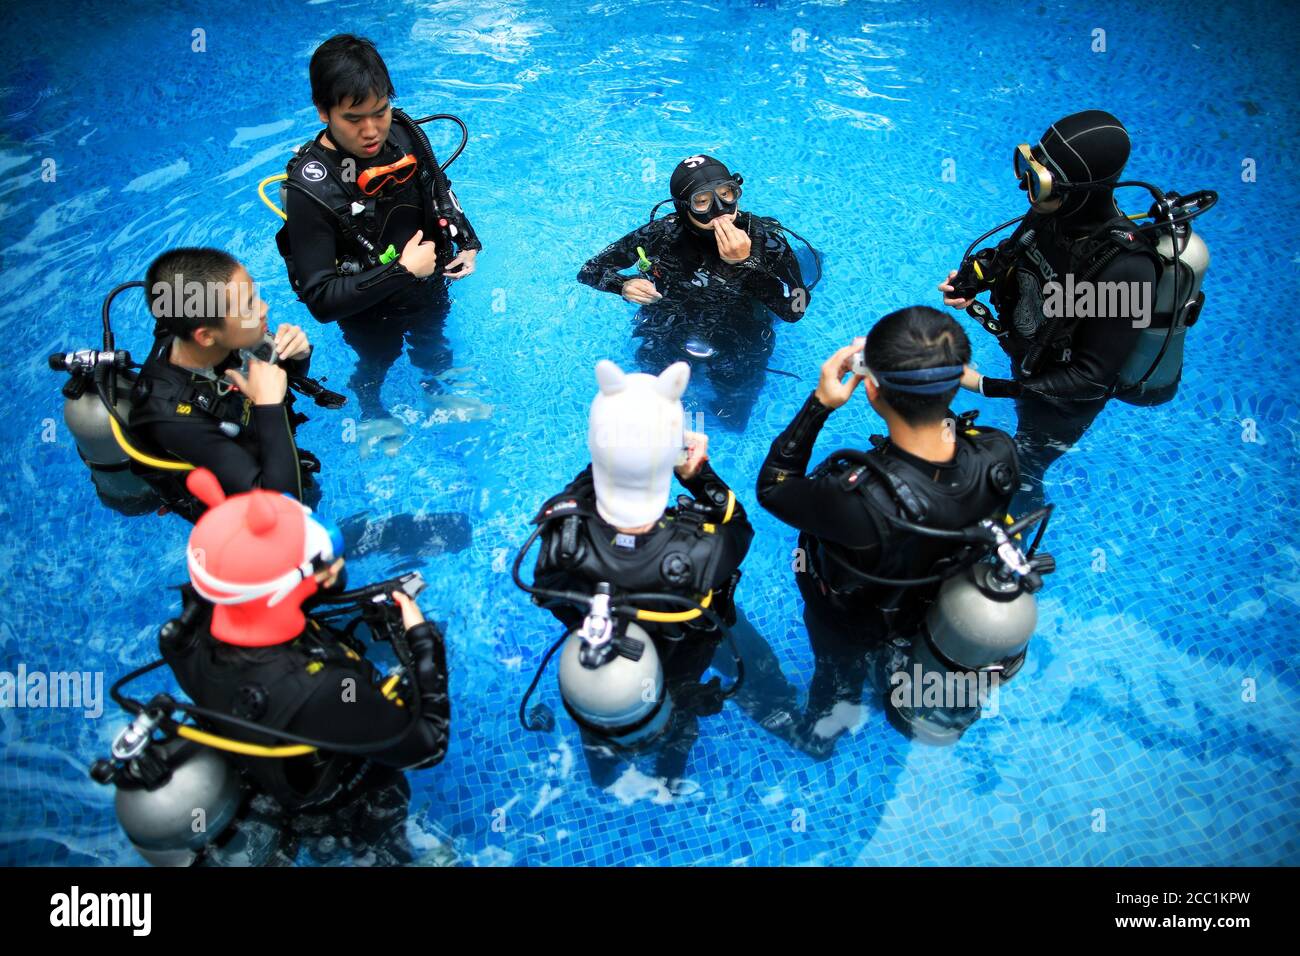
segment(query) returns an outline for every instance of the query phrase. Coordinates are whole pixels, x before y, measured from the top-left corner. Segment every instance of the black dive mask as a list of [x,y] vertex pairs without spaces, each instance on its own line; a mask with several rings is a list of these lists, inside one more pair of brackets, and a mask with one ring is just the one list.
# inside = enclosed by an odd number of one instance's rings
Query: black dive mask
[[685,205],[690,215],[700,222],[707,223],[720,216],[736,213],[738,206],[738,202],[742,192],[741,185],[744,177],[736,176],[728,180],[707,184],[693,191]]

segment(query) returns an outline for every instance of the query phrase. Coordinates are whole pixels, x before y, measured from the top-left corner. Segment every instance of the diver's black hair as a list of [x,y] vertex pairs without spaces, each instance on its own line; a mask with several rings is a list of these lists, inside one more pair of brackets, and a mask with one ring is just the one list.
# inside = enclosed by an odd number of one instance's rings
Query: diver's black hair
[[[965,331],[950,315],[932,307],[918,305],[898,310],[881,318],[867,334],[865,348],[867,365],[876,372],[901,371],[969,364],[971,357],[971,346]],[[904,421],[913,426],[933,424],[943,420],[959,386],[941,394],[927,395],[899,392],[883,386],[879,390],[879,398],[897,412]]]
[[[228,284],[240,264],[234,257],[219,249],[202,247],[183,247],[164,252],[153,261],[147,270],[145,292],[152,313],[160,327],[181,338],[190,338],[201,327],[220,328],[224,326],[226,311],[225,294],[215,295],[210,291]],[[197,295],[190,290],[197,290],[203,294]]]
[[395,93],[387,68],[372,41],[350,34],[339,34],[328,39],[317,48],[310,61],[309,72],[313,101],[317,107],[327,112],[345,101],[358,104],[370,97],[393,97]]

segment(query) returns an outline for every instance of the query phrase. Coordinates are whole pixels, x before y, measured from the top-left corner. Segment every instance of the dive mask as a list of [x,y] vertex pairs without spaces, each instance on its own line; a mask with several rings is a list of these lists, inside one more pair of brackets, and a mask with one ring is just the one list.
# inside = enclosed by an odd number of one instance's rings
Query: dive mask
[[1054,212],[1064,199],[1063,193],[1069,190],[1083,190],[1113,188],[1115,179],[1080,182],[1071,182],[1058,178],[1047,166],[1036,157],[1029,144],[1019,144],[1014,155],[1014,168],[1021,189],[1027,191],[1031,203],[1039,212]]
[[701,222],[708,222],[719,216],[735,213],[742,193],[741,184],[744,178],[738,175],[734,179],[704,185],[691,192],[689,196],[689,211],[694,218]]
[[417,167],[416,157],[412,154],[406,154],[395,162],[366,169],[357,175],[357,186],[365,196],[374,196],[389,184],[404,184],[415,174]]

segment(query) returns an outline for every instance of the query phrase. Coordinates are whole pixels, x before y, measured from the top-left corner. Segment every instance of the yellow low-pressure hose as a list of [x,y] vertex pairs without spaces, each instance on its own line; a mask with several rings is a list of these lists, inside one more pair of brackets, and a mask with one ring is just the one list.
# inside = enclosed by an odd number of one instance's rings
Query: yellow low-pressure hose
[[[678,623],[693,620],[701,616],[702,612],[699,608],[686,611],[678,612],[664,612],[645,610],[637,610],[636,619],[659,623]],[[704,608],[710,607],[713,594],[711,590],[699,603]]]
[[271,183],[276,182],[282,182],[287,180],[287,174],[282,173],[268,177],[260,182],[257,188],[258,196],[267,207],[283,221],[287,221],[287,216],[285,212],[276,205],[273,201],[269,199],[265,192],[265,187]]
[[274,758],[285,758],[299,756],[315,752],[316,748],[308,745],[289,745],[277,747],[263,746],[229,739],[205,732],[189,726],[179,726],[176,731],[182,737],[215,749],[247,756]]
[[109,421],[110,428],[115,439],[121,450],[131,458],[141,464],[152,468],[169,471],[190,471],[195,469],[194,465],[184,462],[157,458],[146,454],[136,449],[129,443],[116,419],[110,416]]

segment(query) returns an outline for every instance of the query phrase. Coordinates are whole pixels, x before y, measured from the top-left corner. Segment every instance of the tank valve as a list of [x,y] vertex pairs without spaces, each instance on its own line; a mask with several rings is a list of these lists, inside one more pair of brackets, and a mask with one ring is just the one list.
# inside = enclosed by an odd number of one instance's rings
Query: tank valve
[[122,730],[115,739],[111,749],[112,756],[119,761],[128,761],[142,753],[151,741],[153,732],[170,714],[174,708],[174,702],[165,694],[158,694],[136,715],[131,724]]
[[591,606],[579,632],[583,645],[580,652],[581,664],[592,669],[599,666],[606,660],[613,638],[613,624],[610,607],[611,589],[609,583],[601,582],[591,600]]

